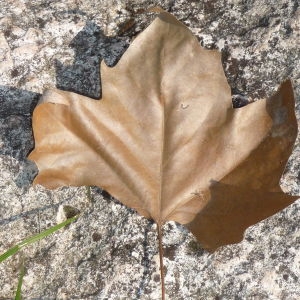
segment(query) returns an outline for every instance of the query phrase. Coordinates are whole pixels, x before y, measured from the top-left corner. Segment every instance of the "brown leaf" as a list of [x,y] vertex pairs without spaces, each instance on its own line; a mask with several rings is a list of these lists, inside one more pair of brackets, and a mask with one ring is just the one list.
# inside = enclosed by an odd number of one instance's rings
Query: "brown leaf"
[[222,67],[219,52],[206,50],[200,47],[197,40],[185,26],[168,13],[162,13],[142,34],[137,37],[116,66],[110,69],[102,62],[101,69],[103,97],[99,102],[74,93],[55,90],[46,91],[42,102],[34,111],[33,124],[36,146],[29,158],[35,161],[40,171],[34,182],[52,188],[67,185],[77,186],[86,185],[100,186],[126,205],[135,209],[147,218],[152,218],[159,226],[170,219],[187,225],[205,248],[213,250],[222,245],[241,241],[245,228],[275,213],[293,202],[297,198],[283,193],[279,186],[279,181],[293,146],[297,133],[292,87],[290,81],[285,82],[271,99],[258,101],[242,108],[233,110],[230,91]]

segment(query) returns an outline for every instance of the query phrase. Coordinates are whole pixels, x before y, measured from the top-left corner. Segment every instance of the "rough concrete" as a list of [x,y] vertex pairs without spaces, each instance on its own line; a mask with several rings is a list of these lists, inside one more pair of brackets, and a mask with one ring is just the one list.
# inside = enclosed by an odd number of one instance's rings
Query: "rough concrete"
[[[80,210],[82,214],[76,223],[54,235],[22,251],[26,268],[23,290],[24,299],[159,299],[160,292],[155,225],[124,206],[98,188],[92,188],[91,197],[87,197],[86,188],[62,188],[56,191],[49,191],[41,187],[32,187],[31,182],[37,170],[25,157],[33,146],[30,116],[39,96],[46,87],[57,87],[97,98],[101,95],[100,77],[98,71],[99,60],[104,59],[111,66],[115,64],[134,36],[148,25],[154,16],[143,12],[148,8],[158,4],[182,20],[198,37],[204,47],[222,49],[225,71],[233,91],[235,103],[239,105],[248,100],[271,95],[281,81],[289,76],[293,81],[296,96],[298,120],[300,107],[300,54],[299,50],[300,14],[298,0],[206,1],[86,1],[34,1],[8,0],[0,2],[0,248],[0,253],[20,240],[55,224],[61,217],[62,207],[68,205]],[[170,299],[300,299],[300,259],[299,200],[283,211],[248,229],[241,244],[222,247],[213,254],[208,254],[182,226],[172,223],[166,224],[164,237],[167,293]],[[0,299],[13,299],[17,284],[21,255],[16,255],[0,265]],[[282,183],[284,190],[300,195],[300,150],[298,137],[297,145],[289,162]]]

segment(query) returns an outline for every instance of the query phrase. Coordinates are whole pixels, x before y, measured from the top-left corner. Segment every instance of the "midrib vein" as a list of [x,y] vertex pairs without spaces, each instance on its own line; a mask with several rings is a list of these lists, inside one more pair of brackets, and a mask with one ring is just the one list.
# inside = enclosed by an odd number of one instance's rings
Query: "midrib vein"
[[163,220],[162,219],[162,199],[163,179],[163,162],[164,158],[165,138],[165,115],[164,102],[163,104],[164,99],[161,93],[160,96],[162,103],[162,111],[161,135],[161,141],[160,150],[161,148],[160,156],[160,160],[159,179],[159,192],[158,196],[159,208],[159,216],[158,225],[162,225]]
[[[164,64],[165,50],[163,45],[161,52],[160,77],[160,89],[159,93],[162,111],[161,126],[161,133],[160,158],[159,179],[159,191],[158,198],[159,214],[159,218],[157,222],[158,226],[162,226],[162,225],[164,221],[162,218],[162,202],[163,180],[163,168],[165,145],[165,101],[163,93],[163,87],[164,71],[163,73],[164,68]],[[169,25],[168,27],[168,32],[169,30]]]

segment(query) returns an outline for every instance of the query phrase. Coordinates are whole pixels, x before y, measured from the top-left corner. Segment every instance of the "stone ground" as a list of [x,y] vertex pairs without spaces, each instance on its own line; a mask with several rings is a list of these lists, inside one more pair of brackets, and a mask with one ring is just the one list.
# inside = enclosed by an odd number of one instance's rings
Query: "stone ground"
[[[24,250],[0,265],[0,299],[13,299],[17,284],[20,262],[24,258],[26,270],[23,288],[23,299],[160,299],[159,273],[155,225],[124,206],[98,188],[93,187],[89,197],[85,188],[64,188],[54,191],[30,186],[37,169],[25,159],[33,144],[31,129],[31,114],[44,88],[55,87],[76,92],[98,99],[102,93],[98,68],[102,58],[111,66],[115,64],[135,36],[149,24],[155,16],[144,12],[148,8],[159,4],[186,24],[197,36],[201,44],[209,49],[216,48],[222,51],[224,68],[233,92],[235,104],[239,105],[245,101],[268,96],[276,90],[280,82],[289,77],[293,81],[297,105],[297,115],[300,120],[300,12],[298,0],[263,0],[149,1],[67,0],[63,2],[56,0],[8,0],[0,2],[0,225],[0,253],[21,240],[55,224],[60,217],[61,208],[69,206],[80,210],[82,214],[77,222],[56,234]],[[300,299],[300,243],[299,212],[300,204],[299,200],[281,212],[251,227],[246,231],[244,240],[239,244],[222,247],[212,254],[207,253],[182,226],[171,222],[165,225],[165,249],[166,283],[168,299]],[[282,187],[288,192],[300,195],[300,149],[299,138],[282,180]]]

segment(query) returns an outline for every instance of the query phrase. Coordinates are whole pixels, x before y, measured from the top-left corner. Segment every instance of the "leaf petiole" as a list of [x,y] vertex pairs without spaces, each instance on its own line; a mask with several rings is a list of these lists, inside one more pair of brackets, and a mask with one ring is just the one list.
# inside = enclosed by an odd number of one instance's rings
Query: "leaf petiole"
[[162,226],[161,224],[157,224],[158,240],[160,265],[160,269],[161,287],[161,299],[164,300],[165,300],[165,286],[164,277],[165,279],[164,272],[163,253],[162,236]]

